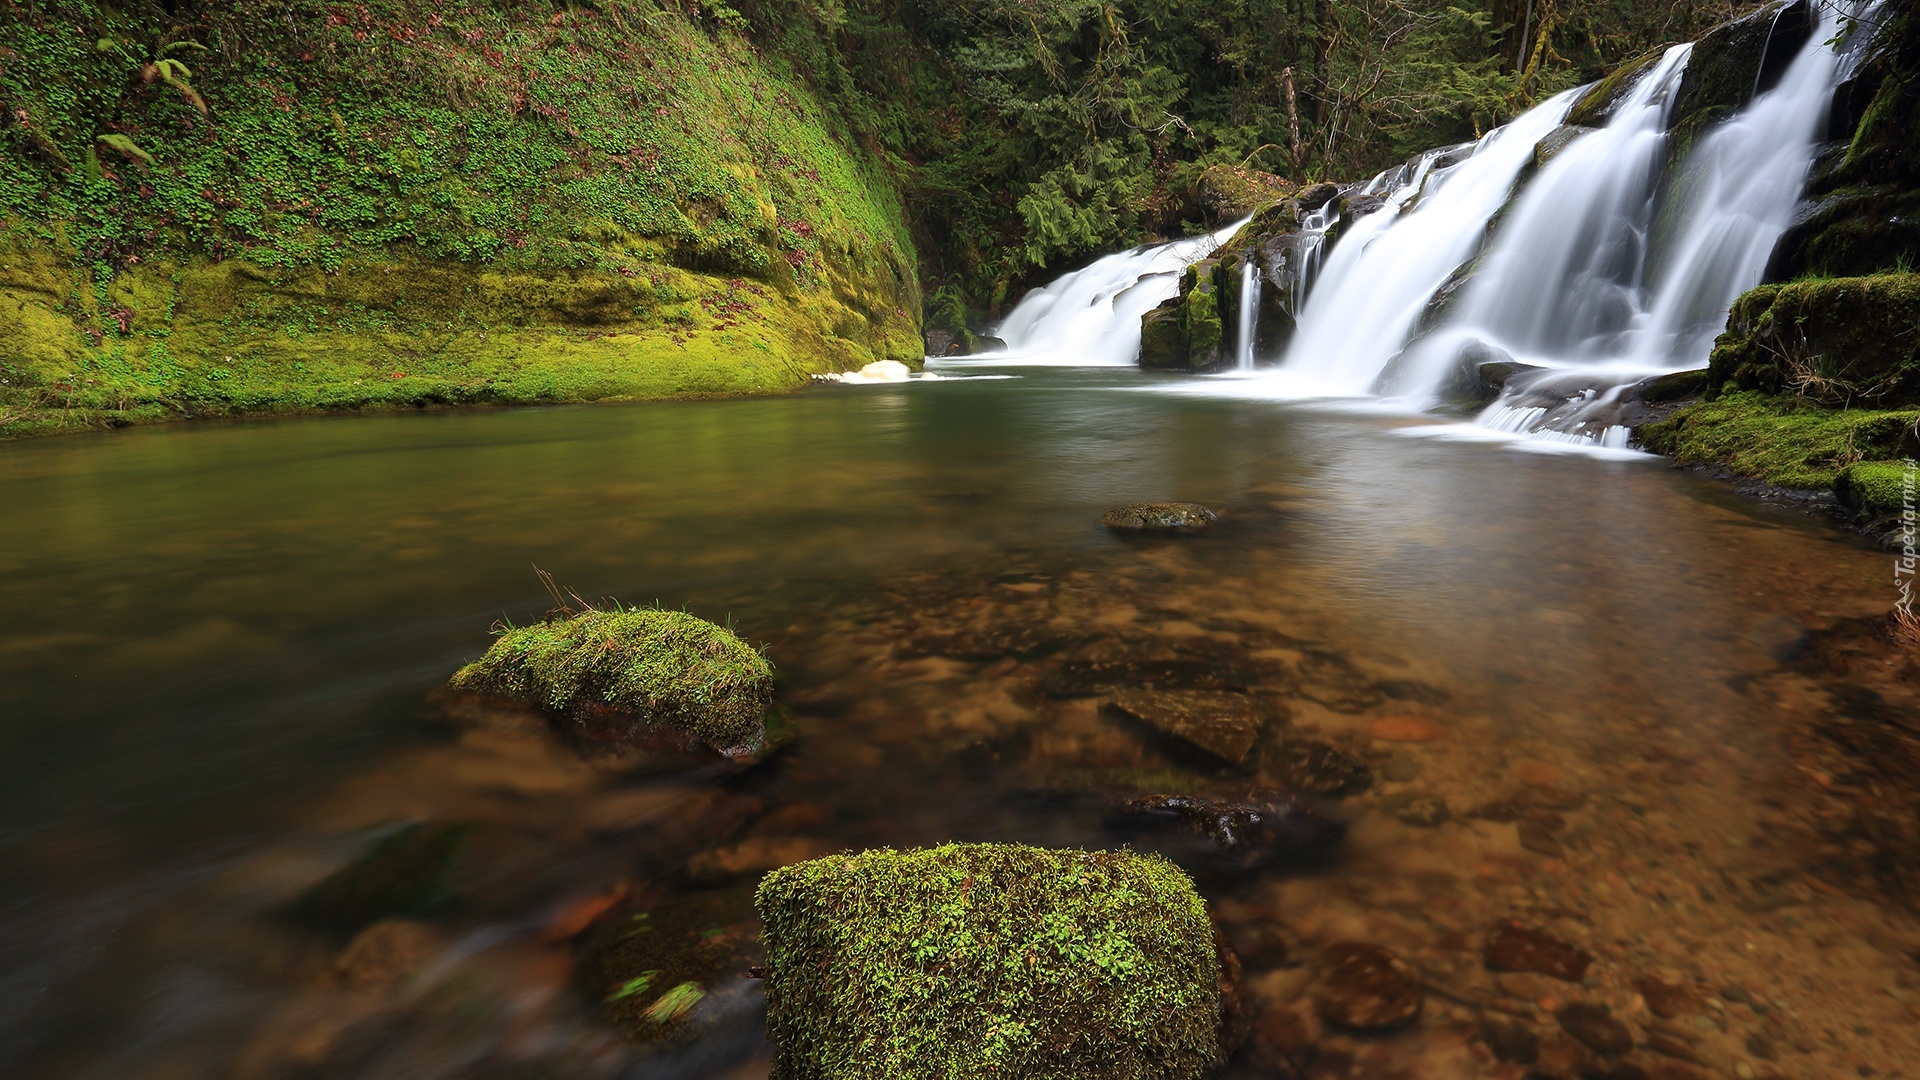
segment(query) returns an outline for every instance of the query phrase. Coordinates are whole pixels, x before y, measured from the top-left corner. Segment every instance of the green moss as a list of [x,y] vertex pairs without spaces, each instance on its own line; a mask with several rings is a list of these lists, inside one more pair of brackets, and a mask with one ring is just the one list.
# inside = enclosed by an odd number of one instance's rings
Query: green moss
[[1219,363],[1222,355],[1223,319],[1219,304],[1218,263],[1207,259],[1189,268],[1182,277],[1181,294],[1184,302],[1183,327],[1188,347],[1188,365],[1195,370],[1205,370]]
[[1835,491],[1843,503],[1863,518],[1872,519],[1899,514],[1916,503],[1916,480],[1920,475],[1913,461],[1909,460],[1862,462],[1847,466],[1839,475],[1835,484]]
[[1180,298],[1174,296],[1143,316],[1141,351],[1139,361],[1141,368],[1156,370],[1183,370],[1187,368],[1188,347],[1182,312],[1183,306]]
[[1858,462],[1895,458],[1920,452],[1920,412],[1830,408],[1800,399],[1777,397],[1754,392],[1724,392],[1714,399],[1682,409],[1664,420],[1638,429],[1638,435],[1647,449],[1674,456],[1681,464],[1719,466],[1736,475],[1791,488],[1816,489],[1833,486],[1843,469]]
[[[729,28],[647,4],[478,3],[450,11],[422,0],[382,0],[294,25],[265,0],[206,6],[191,23],[77,0],[46,6],[0,0],[0,264],[0,436],[178,415],[765,392],[799,385],[809,373],[919,356],[917,263],[894,178],[820,101],[804,76]],[[198,107],[175,89],[134,74],[162,42],[191,42]],[[98,156],[95,135],[111,127],[152,160]]]
[[772,1075],[779,1080],[879,1078],[906,1080],[992,1076],[1008,1080],[1198,1078],[1210,1073],[1217,1052],[1218,964],[1205,905],[1184,873],[1159,857],[1132,853],[1046,850],[1016,845],[952,845],[908,851],[878,850],[796,864],[767,874],[755,896],[768,952],[768,1027],[779,1052]]
[[772,668],[763,655],[724,628],[682,612],[650,608],[595,610],[522,628],[506,628],[483,658],[461,669],[452,679],[453,688],[529,701],[560,716],[592,716],[608,712],[634,717],[648,729],[687,734],[723,753],[748,753],[758,750],[766,737],[762,719],[772,700]]
[[308,920],[340,931],[353,931],[384,918],[430,914],[444,907],[452,899],[447,880],[472,828],[465,824],[411,825],[378,842],[362,857],[318,883],[296,902],[296,913]]
[[1727,331],[1717,340],[1710,363],[1710,382],[1773,392],[1792,392],[1830,404],[1920,404],[1920,274],[1897,272],[1846,278],[1815,278],[1757,288],[1742,296],[1731,310]]
[[1613,111],[1635,82],[1636,78],[1658,62],[1664,55],[1666,49],[1658,49],[1643,54],[1616,67],[1605,77],[1597,82],[1576,101],[1564,122],[1568,127],[1603,127],[1612,117]]

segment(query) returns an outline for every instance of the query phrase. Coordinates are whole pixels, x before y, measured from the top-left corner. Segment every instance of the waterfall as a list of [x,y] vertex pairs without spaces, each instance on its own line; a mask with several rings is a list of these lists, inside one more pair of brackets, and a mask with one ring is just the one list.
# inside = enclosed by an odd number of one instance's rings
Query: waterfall
[[1388,187],[1384,207],[1351,223],[1332,249],[1300,312],[1299,325],[1282,366],[1287,376],[1302,392],[1330,396],[1363,396],[1373,393],[1389,361],[1399,355],[1426,303],[1456,269],[1473,255],[1488,222],[1506,201],[1523,167],[1531,161],[1535,144],[1559,125],[1578,93],[1569,90],[1485,136],[1462,161],[1449,151],[1432,151],[1402,175],[1383,174],[1369,188]]
[[1085,366],[1131,365],[1139,358],[1142,316],[1176,294],[1182,271],[1226,242],[1244,224],[1244,220],[1214,232],[1107,256],[1027,294],[1002,321],[997,334],[1007,343],[1007,352],[991,358],[997,363],[1012,362]]
[[1249,257],[1243,262],[1241,283],[1237,312],[1236,367],[1242,371],[1252,371],[1255,365],[1256,336],[1261,287],[1259,269],[1256,259]]

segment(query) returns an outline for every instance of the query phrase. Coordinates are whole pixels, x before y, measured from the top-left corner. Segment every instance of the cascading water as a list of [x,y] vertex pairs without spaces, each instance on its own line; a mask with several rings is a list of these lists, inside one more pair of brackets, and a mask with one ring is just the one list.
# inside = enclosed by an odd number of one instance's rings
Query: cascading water
[[[1815,154],[1834,86],[1871,32],[1878,3],[1857,7],[1859,26],[1842,35],[1846,15],[1822,2],[1817,23],[1784,69],[1766,59],[1771,85],[1735,116],[1708,131],[1676,167],[1667,170],[1669,116],[1691,55],[1691,46],[1673,47],[1635,78],[1599,130],[1562,127],[1583,89],[1560,94],[1472,144],[1429,152],[1305,216],[1300,223],[1291,309],[1299,318],[1279,370],[1233,383],[1234,392],[1341,398],[1382,397],[1426,409],[1491,360],[1505,360],[1502,395],[1477,418],[1478,430],[1557,442],[1624,448],[1628,432],[1617,422],[1625,390],[1651,375],[1700,367],[1732,301],[1761,281],[1771,251],[1791,220]],[[1127,364],[1138,355],[1141,316],[1175,293],[1179,271],[1230,239],[1243,222],[1211,234],[1107,257],[1028,295],[1000,327],[1012,359],[1042,363]],[[1254,365],[1257,333],[1259,274],[1249,267],[1243,278],[1234,357],[1242,371]]]
[[1237,310],[1236,367],[1242,371],[1252,371],[1255,365],[1257,315],[1261,288],[1259,269],[1255,260],[1248,258],[1242,266],[1242,278]]
[[1425,155],[1405,181],[1387,193],[1386,206],[1351,223],[1331,252],[1301,311],[1298,330],[1281,366],[1300,391],[1331,396],[1362,396],[1373,393],[1387,362],[1399,353],[1429,299],[1473,252],[1489,220],[1504,204],[1520,171],[1531,160],[1535,144],[1559,125],[1578,93],[1569,91],[1485,136],[1463,161],[1444,150]]
[[1231,237],[1245,222],[1239,222],[1215,232],[1102,257],[1082,270],[1069,273],[1024,297],[1005,318],[997,332],[1007,345],[1007,353],[994,355],[993,361],[1072,365],[1130,365],[1139,357],[1142,316],[1175,294],[1184,267],[1208,255]]

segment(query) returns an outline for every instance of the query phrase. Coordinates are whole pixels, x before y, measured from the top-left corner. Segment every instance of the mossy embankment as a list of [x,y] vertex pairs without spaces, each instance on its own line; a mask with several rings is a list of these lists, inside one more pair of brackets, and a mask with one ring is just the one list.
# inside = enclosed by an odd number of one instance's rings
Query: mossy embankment
[[287,17],[281,6],[251,0],[122,10],[81,0],[0,3],[0,436],[196,415],[740,394],[790,388],[817,372],[920,356],[916,257],[893,176],[880,156],[818,99],[804,75],[727,20],[641,2],[436,5],[423,0],[386,0]]
[[1711,356],[1703,399],[1637,432],[1646,447],[1698,465],[1788,488],[1831,490],[1856,523],[1878,533],[1901,512],[1903,461],[1920,455],[1920,273],[1920,237],[1912,211],[1920,205],[1920,143],[1914,140],[1920,117],[1920,16],[1902,10],[1852,32],[1874,34],[1856,75],[1836,91],[1828,138],[1809,183],[1809,202],[1773,252],[1767,283],[1738,298]]

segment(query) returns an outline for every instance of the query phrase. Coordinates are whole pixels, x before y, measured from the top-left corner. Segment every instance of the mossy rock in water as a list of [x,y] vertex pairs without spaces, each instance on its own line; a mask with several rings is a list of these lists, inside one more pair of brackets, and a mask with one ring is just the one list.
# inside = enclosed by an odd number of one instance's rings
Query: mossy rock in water
[[1195,183],[1192,196],[1207,223],[1213,227],[1224,226],[1290,194],[1294,186],[1284,177],[1249,167],[1221,164],[1205,169]]
[[586,737],[644,744],[697,744],[729,756],[751,756],[765,746],[764,715],[773,701],[773,669],[762,654],[726,629],[686,613],[652,608],[622,608],[587,612],[522,628],[508,628],[481,659],[461,669],[450,682],[457,689],[523,700],[570,720]]
[[947,845],[931,849],[871,851],[796,864],[768,874],[755,895],[768,953],[768,1030],[777,1046],[774,1080],[899,1080],[989,1076],[1012,1080],[1081,1080],[1088,1077],[1181,1080],[1209,1075],[1220,1053],[1220,968],[1207,908],[1185,873],[1162,858],[1134,853],[1041,849],[1019,845]]
[[357,860],[326,877],[295,902],[295,914],[305,920],[332,929],[352,931],[387,918],[430,914],[445,907],[452,898],[448,878],[472,828],[469,824],[412,824],[381,840]]
[[1217,522],[1217,515],[1207,507],[1192,503],[1175,502],[1128,504],[1109,511],[1102,518],[1102,524],[1109,529],[1128,531],[1190,531],[1207,528]]

